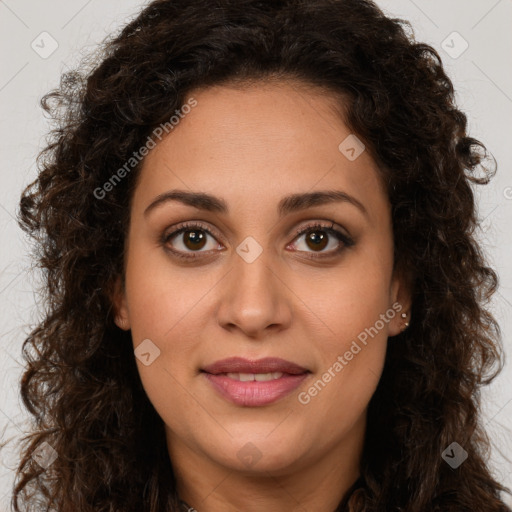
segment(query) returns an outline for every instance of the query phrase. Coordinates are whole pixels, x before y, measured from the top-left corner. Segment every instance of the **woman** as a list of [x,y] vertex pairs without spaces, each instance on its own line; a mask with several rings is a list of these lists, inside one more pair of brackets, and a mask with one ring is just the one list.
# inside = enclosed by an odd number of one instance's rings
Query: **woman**
[[472,235],[477,223],[471,183],[485,184],[493,172],[484,168],[484,147],[466,133],[466,117],[455,107],[452,86],[434,49],[411,39],[401,21],[389,19],[371,2],[358,0],[188,2],[156,0],[107,45],[94,70],[65,75],[60,88],[45,97],[43,106],[61,122],[41,158],[41,173],[21,198],[21,225],[37,239],[39,260],[46,273],[47,316],[24,343],[27,368],[22,381],[22,398],[38,423],[24,450],[13,501],[16,511],[37,502],[57,511],[349,511],[506,511],[499,493],[505,490],[491,475],[485,452],[488,444],[478,411],[480,390],[501,368],[498,325],[485,307],[498,282]]

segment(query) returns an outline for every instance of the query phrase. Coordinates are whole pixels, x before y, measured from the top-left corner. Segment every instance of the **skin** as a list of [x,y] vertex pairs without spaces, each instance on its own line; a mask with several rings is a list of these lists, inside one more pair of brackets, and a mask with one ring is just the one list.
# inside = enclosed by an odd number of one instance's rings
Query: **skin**
[[[146,157],[134,192],[126,251],[124,288],[119,282],[115,301],[117,326],[131,330],[135,348],[148,338],[161,352],[147,367],[136,359],[144,389],[166,426],[168,450],[177,479],[179,495],[200,512],[266,512],[291,510],[333,511],[357,476],[366,425],[366,410],[382,371],[388,339],[404,329],[404,319],[397,313],[307,404],[299,403],[298,394],[308,390],[350,347],[359,334],[371,326],[398,301],[408,313],[409,297],[405,284],[393,271],[393,236],[389,200],[380,181],[377,166],[367,151],[350,162],[337,147],[351,133],[336,111],[333,95],[297,82],[274,82],[235,87],[226,85],[193,91],[197,105]],[[262,407],[243,407],[224,400],[199,371],[202,367],[233,355],[248,358],[279,357],[307,368],[311,372],[298,389],[276,402]],[[366,213],[347,201],[320,204],[278,218],[277,205],[285,195],[340,189],[364,205]],[[176,258],[165,247],[193,254],[182,234],[164,243],[161,239],[183,221],[202,221],[212,232],[197,259],[190,262]],[[145,214],[147,207],[160,195],[174,189],[208,193],[225,200],[229,213],[208,212],[176,201],[165,201]],[[316,261],[308,258],[316,249],[306,243],[306,234],[296,236],[295,230],[319,221],[351,237],[355,245],[345,246],[330,234],[328,246],[316,251],[332,255]],[[259,243],[263,252],[250,264],[235,251],[248,235]],[[260,459],[249,465],[238,454],[255,452]]]

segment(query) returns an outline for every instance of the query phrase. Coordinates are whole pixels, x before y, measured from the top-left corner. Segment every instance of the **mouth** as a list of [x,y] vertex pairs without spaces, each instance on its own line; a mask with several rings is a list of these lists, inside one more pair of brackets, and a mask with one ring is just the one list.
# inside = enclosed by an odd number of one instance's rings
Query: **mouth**
[[294,363],[278,358],[266,358],[254,361],[248,360],[243,358],[235,357],[216,362],[203,368],[201,372],[219,395],[228,401],[236,405],[248,407],[264,406],[275,402],[288,395],[299,386],[311,372],[307,369]]
[[285,374],[282,372],[256,373],[236,373],[231,372],[227,373],[216,374],[218,375],[223,375],[235,380],[239,381],[246,382],[256,381],[261,382],[279,379]]

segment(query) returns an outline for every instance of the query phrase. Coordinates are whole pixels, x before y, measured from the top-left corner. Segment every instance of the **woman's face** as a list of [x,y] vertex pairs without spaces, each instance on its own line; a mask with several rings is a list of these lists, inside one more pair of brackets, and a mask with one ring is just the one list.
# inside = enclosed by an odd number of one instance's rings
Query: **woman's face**
[[[334,99],[323,91],[285,82],[236,89],[225,85],[196,91],[193,96],[197,103],[145,158],[133,198],[125,264],[125,288],[118,293],[116,322],[122,329],[131,329],[139,373],[147,395],[165,423],[171,460],[187,460],[242,471],[287,474],[326,459],[336,463],[344,456],[356,466],[363,440],[366,408],[381,375],[388,337],[397,334],[405,324],[400,315],[409,305],[402,285],[393,272],[393,242],[389,200],[380,182],[376,165],[333,110]],[[216,367],[214,363],[232,358],[242,358]],[[173,235],[185,222],[187,230]]]

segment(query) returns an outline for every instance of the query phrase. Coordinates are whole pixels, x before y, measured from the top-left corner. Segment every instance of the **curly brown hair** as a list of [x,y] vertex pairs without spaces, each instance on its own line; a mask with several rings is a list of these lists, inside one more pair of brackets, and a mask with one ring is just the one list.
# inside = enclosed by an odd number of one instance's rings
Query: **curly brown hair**
[[[504,488],[492,478],[487,460],[489,443],[480,421],[480,389],[495,377],[502,366],[499,326],[486,307],[497,285],[496,273],[487,264],[474,235],[478,225],[472,184],[486,184],[496,169],[482,144],[466,134],[466,117],[455,105],[453,87],[434,48],[415,41],[407,22],[387,17],[371,1],[363,0],[154,0],[117,35],[107,39],[92,67],[64,74],[59,88],[44,96],[42,106],[58,122],[38,160],[40,172],[21,197],[19,224],[34,237],[38,262],[44,273],[45,317],[22,344],[26,367],[21,384],[21,397],[33,417],[34,429],[25,439],[12,499],[14,510],[56,510],[60,512],[166,512],[178,510],[174,475],[167,451],[163,423],[142,389],[129,335],[114,324],[112,299],[114,283],[123,273],[123,250],[139,163],[100,201],[95,194],[147,139],[154,129],[172,116],[192,89],[214,85],[276,78],[300,80],[346,98],[345,121],[363,142],[380,167],[392,207],[396,269],[410,276],[413,292],[412,323],[388,349],[383,375],[370,404],[360,483],[348,492],[338,509],[370,512],[509,511],[499,497]],[[456,471],[443,461],[440,453],[455,440],[470,454]],[[51,448],[59,456],[45,471],[35,455]]]

